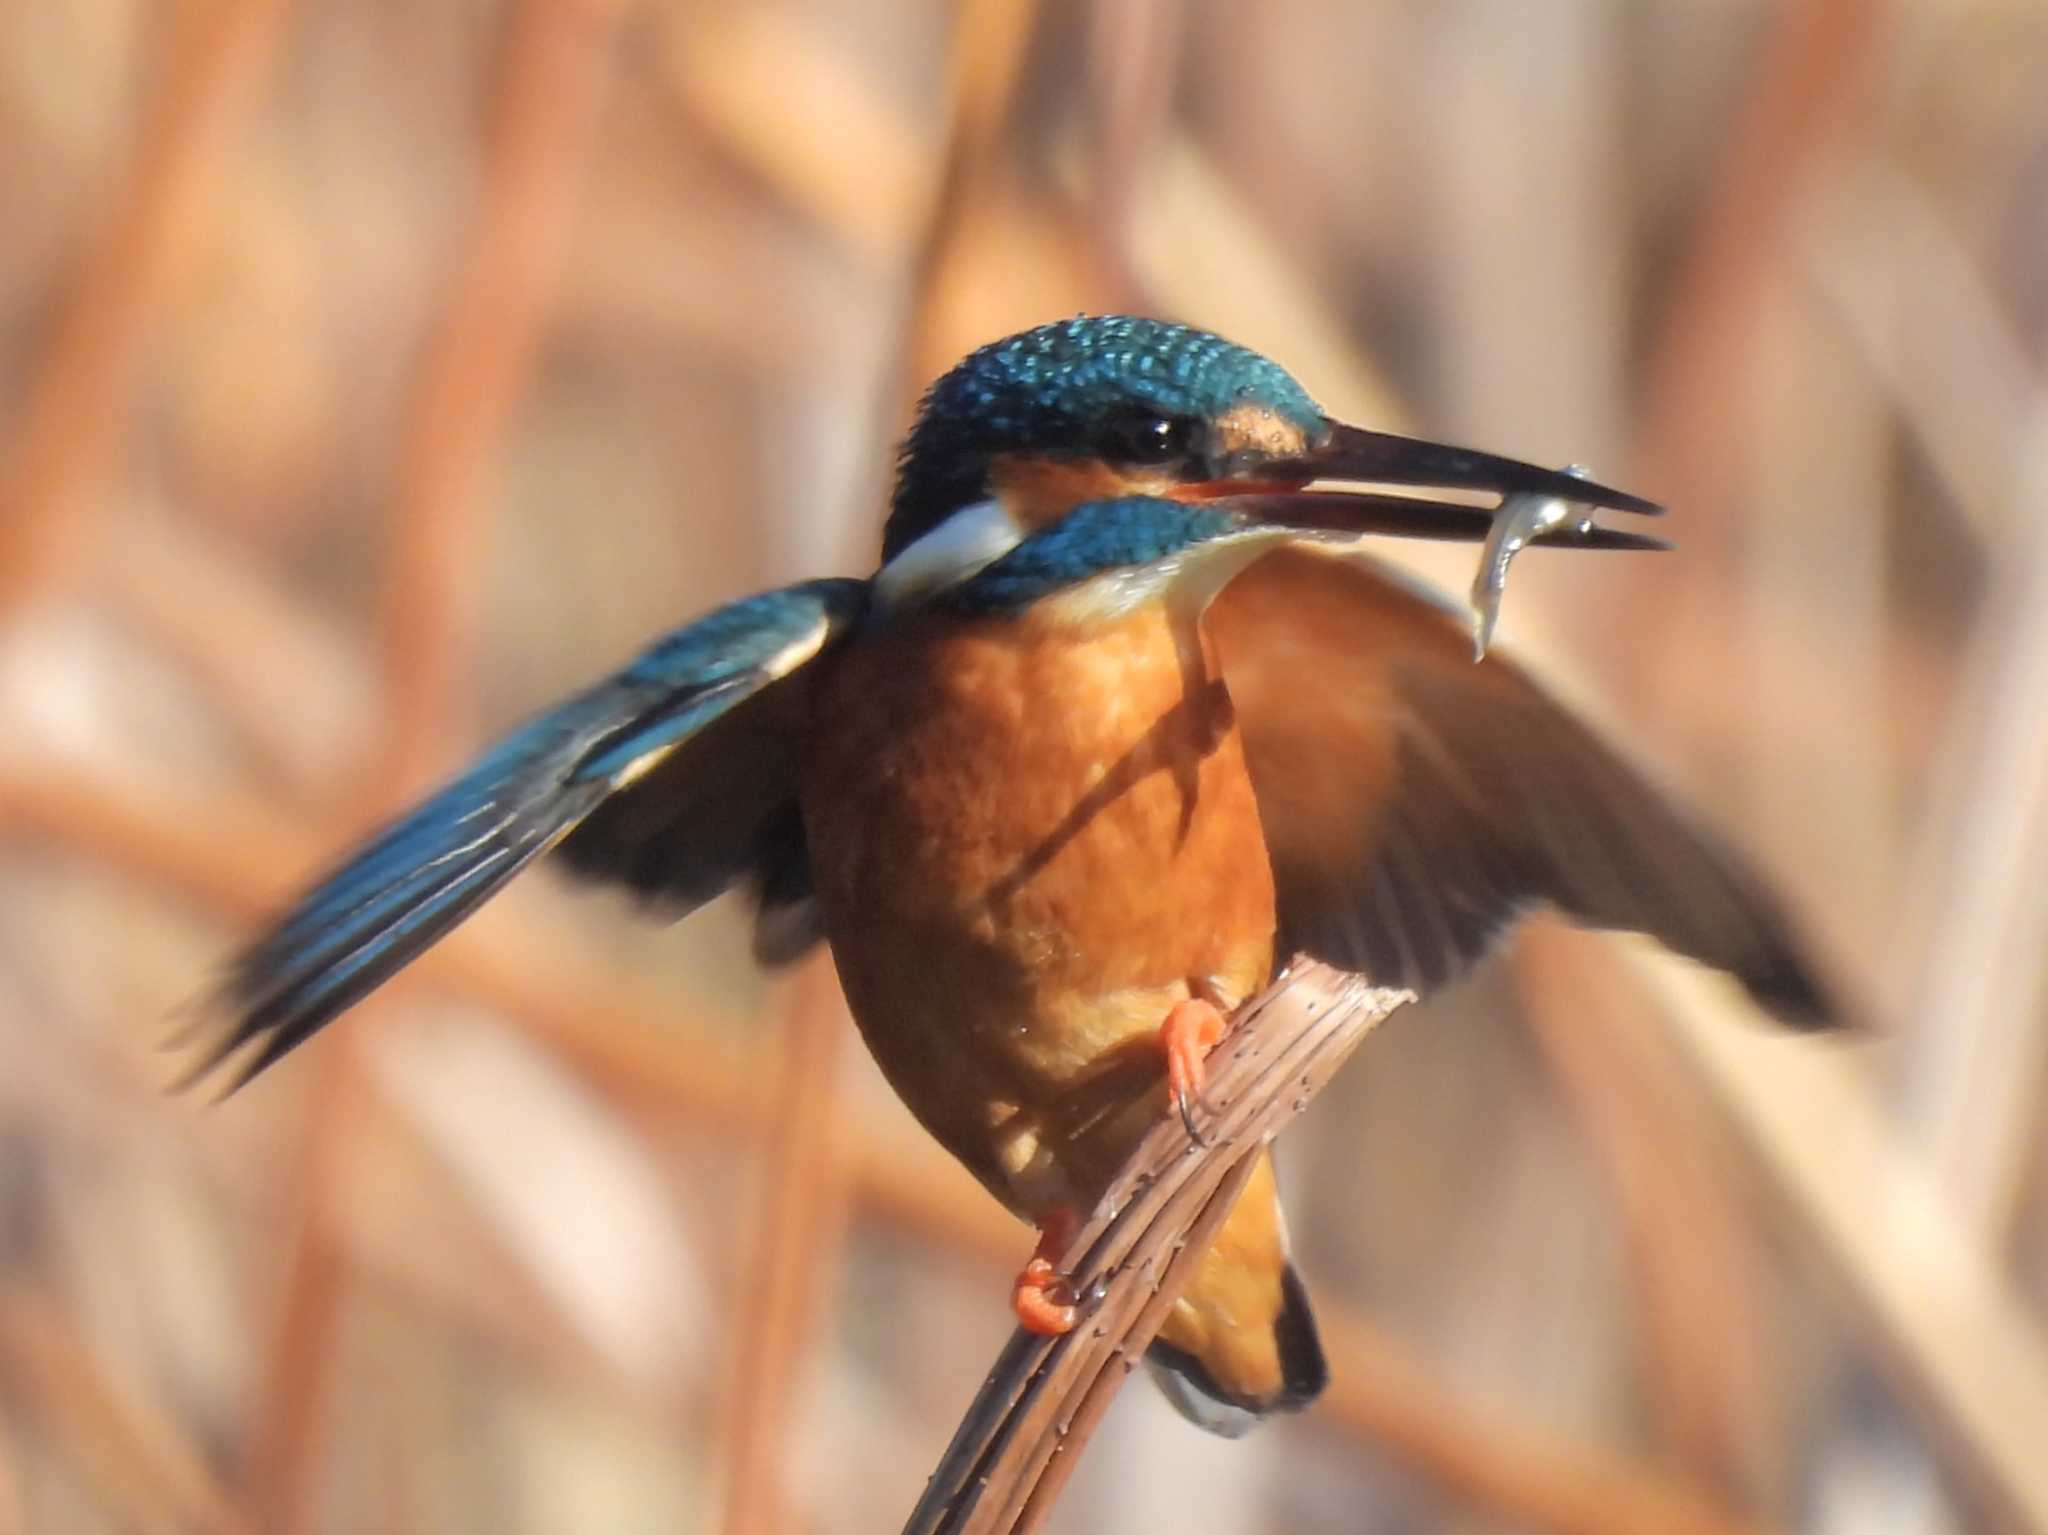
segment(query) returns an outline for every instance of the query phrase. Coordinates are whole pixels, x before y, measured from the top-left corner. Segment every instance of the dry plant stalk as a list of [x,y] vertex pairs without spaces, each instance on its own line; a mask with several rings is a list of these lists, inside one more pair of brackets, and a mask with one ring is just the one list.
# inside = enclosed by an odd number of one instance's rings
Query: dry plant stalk
[[782,1056],[759,1127],[760,1191],[754,1200],[743,1271],[735,1276],[737,1315],[725,1399],[726,1500],[722,1525],[725,1535],[771,1535],[790,1526],[785,1487],[795,1394],[807,1358],[813,1355],[844,1250],[852,1193],[843,1150],[845,1110],[839,1100],[839,1066],[849,1024],[828,954],[815,952],[793,982],[783,1022]]
[[1103,1413],[1159,1328],[1252,1169],[1257,1151],[1322,1089],[1369,1030],[1412,996],[1298,957],[1278,981],[1238,1011],[1228,1034],[1210,1057],[1204,1145],[1198,1145],[1176,1115],[1164,1115],[1137,1147],[1074,1240],[1070,1275],[1085,1304],[1080,1325],[1057,1339],[1016,1331],[978,1393],[906,1526],[906,1535],[981,1535],[1032,1530],[1044,1519]]
[[164,84],[150,105],[120,204],[93,243],[74,291],[37,366],[0,486],[0,612],[9,612],[60,582],[87,543],[102,501],[92,495],[92,477],[119,455],[120,435],[139,361],[162,307],[181,240],[203,219],[219,159],[244,130],[281,36],[284,6],[272,0],[217,0],[181,7],[162,74]]
[[396,478],[380,642],[391,726],[368,778],[383,789],[419,790],[446,764],[451,701],[460,698],[476,630],[480,562],[473,556],[495,510],[480,488],[535,359],[577,195],[587,169],[591,124],[612,74],[614,30],[626,8],[622,0],[525,0],[512,22],[493,102],[493,121],[480,192],[450,277],[445,308],[422,362]]
[[[60,1306],[37,1291],[11,1287],[0,1291],[0,1383],[28,1407],[28,1422],[39,1425],[69,1457],[76,1468],[132,1528],[189,1531],[196,1535],[248,1535],[256,1527],[239,1512],[198,1447],[155,1405],[116,1384]],[[0,1459],[0,1535],[26,1529],[22,1494],[13,1487],[6,1462]]]

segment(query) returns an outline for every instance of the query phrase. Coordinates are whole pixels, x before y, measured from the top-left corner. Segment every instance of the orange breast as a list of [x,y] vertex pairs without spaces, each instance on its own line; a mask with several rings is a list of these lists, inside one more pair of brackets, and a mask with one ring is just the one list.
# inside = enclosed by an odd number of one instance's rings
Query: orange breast
[[918,618],[850,646],[821,677],[802,781],[815,884],[849,1003],[880,1065],[911,1109],[1004,1200],[1027,1213],[1091,1198],[1162,1101],[1154,1036],[1170,1004],[1208,986],[1231,1003],[1266,981],[1274,931],[1273,884],[1231,705],[1202,639],[1155,606],[1094,630],[1057,629],[1037,619]]

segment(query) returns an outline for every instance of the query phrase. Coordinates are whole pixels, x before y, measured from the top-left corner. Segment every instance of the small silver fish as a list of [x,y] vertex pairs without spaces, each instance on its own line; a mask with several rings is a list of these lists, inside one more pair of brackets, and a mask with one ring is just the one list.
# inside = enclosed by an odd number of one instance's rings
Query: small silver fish
[[[1526,492],[1507,495],[1494,515],[1470,593],[1474,629],[1475,661],[1483,660],[1495,630],[1510,562],[1529,543],[1558,535],[1559,530],[1567,530],[1565,537],[1589,537],[1597,527],[1584,507],[1554,495]],[[1562,472],[1582,479],[1591,477],[1583,466],[1569,465]]]

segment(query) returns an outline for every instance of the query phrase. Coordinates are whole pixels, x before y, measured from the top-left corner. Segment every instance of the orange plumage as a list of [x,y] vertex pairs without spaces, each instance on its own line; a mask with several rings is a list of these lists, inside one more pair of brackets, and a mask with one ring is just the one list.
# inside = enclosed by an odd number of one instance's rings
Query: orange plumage
[[1206,670],[1205,648],[1154,605],[1098,633],[1075,633],[1025,618],[919,620],[849,647],[821,672],[801,783],[815,880],[851,999],[873,1022],[885,1070],[897,1076],[895,1036],[941,1032],[993,1072],[991,1090],[1027,1105],[1105,1066],[1105,1054],[1127,1044],[1137,1019],[1149,1030],[1200,980],[1234,1000],[1265,982],[1273,933],[1273,889],[1229,693]]
[[[1197,627],[1153,603],[1101,630],[1078,631],[1033,614],[972,620],[932,615],[846,649],[821,673],[801,777],[814,880],[848,999],[879,1065],[916,1116],[1006,1205],[1041,1225],[1059,1208],[1088,1209],[1163,1104],[1158,1029],[1176,1002],[1205,993],[1227,1010],[1269,977],[1275,928],[1273,885],[1234,711]],[[1265,1359],[1229,1358],[1227,1386],[1251,1401],[1269,1401],[1282,1386],[1270,1343],[1284,1257],[1269,1182],[1226,1238],[1237,1268],[1263,1271],[1261,1286],[1219,1269],[1182,1309],[1199,1316],[1203,1289],[1228,1290],[1247,1332],[1266,1337]],[[1196,1354],[1225,1329],[1175,1316],[1166,1338]]]

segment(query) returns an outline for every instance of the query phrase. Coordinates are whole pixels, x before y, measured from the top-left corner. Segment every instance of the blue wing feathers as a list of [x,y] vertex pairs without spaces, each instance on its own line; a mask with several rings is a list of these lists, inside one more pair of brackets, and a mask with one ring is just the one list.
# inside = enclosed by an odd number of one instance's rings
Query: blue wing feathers
[[753,691],[744,676],[710,684],[690,696],[592,744],[575,769],[576,782],[610,782],[646,755],[673,747],[688,738]]
[[[626,788],[635,765],[679,747],[740,703],[796,669],[849,627],[864,605],[866,583],[825,580],[732,603],[660,640],[620,672],[533,720],[493,747],[458,778],[394,822],[305,894],[280,921],[232,962],[219,1002],[230,1026],[198,1069],[202,1075],[253,1042],[257,1048],[233,1080],[239,1086],[372,991],[457,925],[532,860],[556,845],[608,798]],[[687,821],[690,805],[673,807]]]

